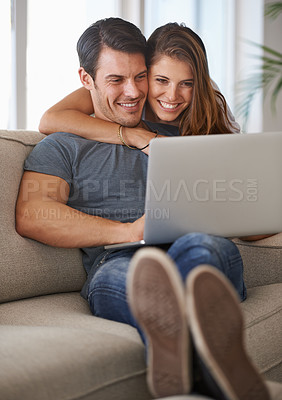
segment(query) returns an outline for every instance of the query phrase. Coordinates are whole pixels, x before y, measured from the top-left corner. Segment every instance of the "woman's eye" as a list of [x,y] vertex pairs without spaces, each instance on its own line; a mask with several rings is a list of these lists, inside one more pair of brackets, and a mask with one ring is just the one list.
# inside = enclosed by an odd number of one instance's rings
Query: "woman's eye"
[[167,82],[167,80],[161,78],[157,78],[156,81],[162,84],[168,83]]
[[187,82],[183,82],[182,85],[182,86],[190,88],[193,87],[193,82],[191,81],[185,81]]

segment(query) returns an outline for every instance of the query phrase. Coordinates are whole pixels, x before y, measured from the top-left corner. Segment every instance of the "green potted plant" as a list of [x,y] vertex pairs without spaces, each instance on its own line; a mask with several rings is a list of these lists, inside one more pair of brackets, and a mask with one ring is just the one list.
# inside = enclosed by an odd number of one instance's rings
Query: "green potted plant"
[[[243,125],[243,130],[245,130],[248,120],[252,103],[255,97],[259,91],[263,90],[264,98],[269,94],[271,101],[271,105],[272,113],[275,114],[276,110],[276,101],[279,93],[282,93],[282,53],[278,52],[271,48],[263,45],[248,41],[251,45],[256,47],[263,51],[263,55],[253,56],[260,61],[256,67],[254,72],[247,78],[238,83],[238,93],[239,95],[236,110],[237,115],[242,117]],[[282,1],[278,2],[270,3],[265,6],[265,17],[276,19],[282,12]]]

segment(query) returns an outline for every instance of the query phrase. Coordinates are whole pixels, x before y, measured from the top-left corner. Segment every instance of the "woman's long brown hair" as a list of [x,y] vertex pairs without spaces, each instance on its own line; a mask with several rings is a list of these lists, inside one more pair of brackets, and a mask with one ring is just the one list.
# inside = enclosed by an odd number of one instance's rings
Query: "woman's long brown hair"
[[226,101],[223,95],[213,87],[209,73],[208,64],[205,47],[199,36],[189,28],[182,24],[173,23],[169,23],[155,30],[147,42],[147,64],[148,68],[158,61],[161,56],[165,55],[188,63],[193,73],[193,93],[191,103],[180,117],[179,127],[181,135],[200,135],[224,133],[232,133],[234,128],[228,116]]

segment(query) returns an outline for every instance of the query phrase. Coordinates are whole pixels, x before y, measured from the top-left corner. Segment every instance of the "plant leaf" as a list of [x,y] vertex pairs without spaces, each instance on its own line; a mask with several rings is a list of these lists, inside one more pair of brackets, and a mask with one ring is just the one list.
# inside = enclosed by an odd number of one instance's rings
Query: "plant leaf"
[[277,98],[282,88],[282,77],[281,77],[278,82],[274,89],[272,94],[271,101],[272,110],[275,112],[276,112],[276,104]]
[[282,11],[282,2],[272,2],[274,3],[270,3],[265,6],[265,16],[274,19],[278,17],[278,16]]
[[[246,126],[249,117],[251,106],[255,96],[263,89],[264,100],[270,92],[271,96],[271,109],[274,114],[276,111],[276,104],[277,98],[282,89],[282,53],[279,52],[267,46],[253,42],[249,40],[243,40],[247,43],[260,49],[264,53],[262,54],[251,55],[252,58],[256,59],[260,62],[254,66],[254,73],[245,79],[240,81],[237,85],[237,99],[236,110],[237,114],[243,118],[243,126]],[[272,15],[275,11],[278,15],[282,10],[282,2],[270,4],[266,7]]]
[[265,52],[270,54],[281,59],[282,59],[282,54],[280,52],[276,51],[273,49],[267,46],[253,42],[251,43],[257,47],[258,47]]

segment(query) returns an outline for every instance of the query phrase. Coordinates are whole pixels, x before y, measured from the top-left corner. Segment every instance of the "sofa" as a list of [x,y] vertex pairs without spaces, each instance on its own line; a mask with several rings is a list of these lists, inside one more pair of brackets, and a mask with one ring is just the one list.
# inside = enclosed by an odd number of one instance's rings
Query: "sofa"
[[[15,230],[15,207],[25,159],[36,144],[45,136],[35,131],[4,131],[0,132],[0,161],[1,181],[0,244],[1,248],[0,267],[0,400],[7,400],[132,400],[151,400],[146,383],[146,368],[143,345],[136,330],[128,325],[93,317],[87,303],[79,294],[86,278],[79,249],[68,249],[54,248],[20,236]],[[266,379],[274,382],[269,384],[274,398],[282,398],[282,344],[282,233],[257,242],[245,242],[235,239],[244,260],[248,299],[241,305],[245,318],[246,343],[249,354]],[[193,399],[193,395],[182,398]]]

